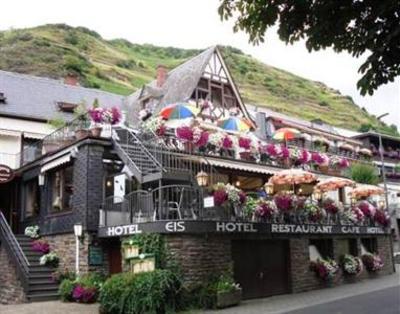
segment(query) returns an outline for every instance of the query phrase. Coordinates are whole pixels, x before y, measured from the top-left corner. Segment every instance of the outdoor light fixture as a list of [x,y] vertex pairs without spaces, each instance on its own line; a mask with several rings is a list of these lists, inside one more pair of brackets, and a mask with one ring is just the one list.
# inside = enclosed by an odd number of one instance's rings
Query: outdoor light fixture
[[322,199],[322,192],[320,190],[316,189],[313,194],[313,195],[315,199],[316,200],[318,201]]
[[241,183],[238,179],[235,184],[237,187],[240,187]]
[[378,203],[379,207],[383,209],[385,208],[385,201],[384,200],[380,200]]
[[74,231],[76,247],[75,266],[75,271],[78,276],[79,274],[79,240],[82,236],[83,232],[82,224],[80,223],[78,223],[74,225]]
[[201,172],[197,173],[196,178],[197,182],[200,187],[206,187],[208,184],[209,179],[209,175],[205,172],[203,171],[199,171]]
[[274,185],[271,183],[266,183],[264,186],[265,191],[267,194],[268,195],[272,195],[274,192]]
[[38,177],[38,182],[39,186],[43,186],[44,184],[44,174],[40,174]]
[[350,200],[352,205],[354,205],[356,203],[357,199],[355,196],[351,196]]
[[106,187],[111,187],[112,185],[112,184],[111,180],[107,180],[106,185],[108,186]]

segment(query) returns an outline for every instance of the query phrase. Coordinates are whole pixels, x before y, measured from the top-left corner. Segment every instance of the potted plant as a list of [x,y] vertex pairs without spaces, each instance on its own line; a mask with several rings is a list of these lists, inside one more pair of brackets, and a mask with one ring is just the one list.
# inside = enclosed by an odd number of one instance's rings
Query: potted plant
[[384,264],[380,256],[376,254],[369,253],[365,253],[361,258],[364,265],[369,272],[373,273],[377,272],[383,268]]
[[335,260],[331,259],[325,259],[319,258],[315,261],[310,262],[310,269],[314,271],[317,276],[318,277],[324,281],[329,282],[327,283],[332,283],[338,273],[339,269],[339,267]]
[[341,260],[341,264],[343,271],[345,274],[353,277],[357,276],[362,273],[363,268],[363,264],[360,258],[358,257],[353,256],[349,254],[345,254],[342,258]]
[[241,159],[246,160],[254,160],[251,150],[252,146],[252,140],[249,138],[244,136],[240,136],[238,140],[238,143],[239,147],[241,150],[239,153]]
[[87,121],[88,123],[87,115],[87,111],[86,107],[84,103],[80,103],[74,110],[75,122],[76,120],[77,125],[74,132],[75,132],[75,138],[79,140],[88,136],[89,134],[89,130],[87,130]]
[[185,150],[189,152],[193,151],[194,146],[193,141],[193,130],[191,127],[187,126],[181,126],[183,127],[178,127],[176,130],[176,135],[179,140],[183,143]]
[[239,284],[235,283],[231,275],[224,274],[219,277],[216,283],[217,301],[216,307],[220,309],[229,307],[237,305],[240,303],[242,296],[242,290]]
[[59,263],[59,257],[53,252],[49,253],[48,253],[42,256],[39,261],[40,265],[43,265],[51,267],[57,267]]
[[101,123],[103,122],[103,113],[104,109],[98,107],[94,107],[89,110],[89,115],[92,121],[93,125],[93,126],[90,130],[91,135],[94,137],[100,137],[102,129]]

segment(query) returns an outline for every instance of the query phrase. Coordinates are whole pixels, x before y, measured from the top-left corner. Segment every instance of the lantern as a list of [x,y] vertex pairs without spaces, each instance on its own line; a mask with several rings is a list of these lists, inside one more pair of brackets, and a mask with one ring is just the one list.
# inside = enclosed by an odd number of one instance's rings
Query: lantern
[[267,194],[268,195],[272,195],[274,192],[274,185],[271,183],[266,183],[264,186],[265,191]]
[[200,187],[206,187],[208,184],[209,179],[209,175],[205,172],[203,171],[199,171],[201,172],[197,173],[196,178],[197,182]]

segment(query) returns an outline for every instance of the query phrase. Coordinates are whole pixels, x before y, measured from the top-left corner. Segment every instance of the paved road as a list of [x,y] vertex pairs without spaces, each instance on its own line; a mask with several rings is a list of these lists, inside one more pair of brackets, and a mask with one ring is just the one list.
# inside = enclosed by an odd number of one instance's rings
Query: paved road
[[344,299],[309,307],[294,311],[286,312],[285,314],[345,314],[400,314],[400,287],[397,286],[356,296],[345,298]]

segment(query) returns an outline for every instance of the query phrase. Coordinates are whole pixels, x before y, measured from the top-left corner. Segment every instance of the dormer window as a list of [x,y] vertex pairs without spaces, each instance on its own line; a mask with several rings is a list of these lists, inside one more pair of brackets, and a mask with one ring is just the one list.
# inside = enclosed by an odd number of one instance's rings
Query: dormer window
[[6,98],[4,93],[2,92],[0,92],[0,103],[5,104],[6,103],[6,99],[8,98]]
[[65,102],[57,102],[58,107],[60,111],[70,113],[74,112],[75,108],[79,107],[78,106],[78,104],[71,103]]

